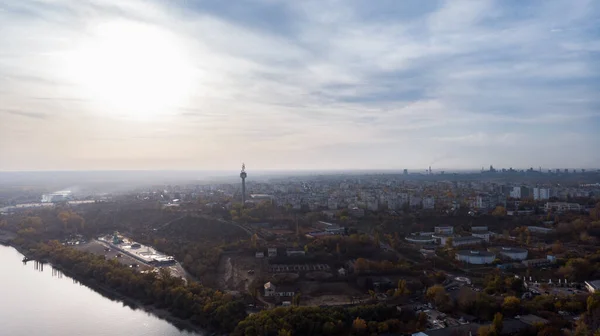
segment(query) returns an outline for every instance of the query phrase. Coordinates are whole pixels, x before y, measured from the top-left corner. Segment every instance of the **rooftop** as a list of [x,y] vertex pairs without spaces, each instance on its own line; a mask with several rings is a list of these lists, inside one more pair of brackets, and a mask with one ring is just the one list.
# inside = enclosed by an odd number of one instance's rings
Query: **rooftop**
[[463,237],[455,237],[454,239],[455,243],[457,241],[464,241],[477,240],[481,240],[481,238],[472,236],[467,236]]
[[456,252],[457,254],[466,256],[467,255],[472,256],[476,256],[491,257],[495,256],[495,254],[491,252],[486,251],[472,250],[461,250]]
[[513,253],[524,253],[529,252],[525,249],[516,247],[502,247],[500,251],[500,252]]

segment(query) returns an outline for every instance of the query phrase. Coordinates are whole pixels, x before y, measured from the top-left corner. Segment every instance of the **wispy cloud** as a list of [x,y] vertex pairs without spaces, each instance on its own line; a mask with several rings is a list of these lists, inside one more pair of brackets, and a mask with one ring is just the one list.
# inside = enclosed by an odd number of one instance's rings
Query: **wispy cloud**
[[25,111],[9,109],[0,109],[0,113],[11,115],[19,116],[28,118],[39,119],[45,119],[49,116],[47,115],[42,113]]
[[[367,167],[395,168],[425,166],[449,149],[449,164],[458,166],[503,165],[564,165],[561,155],[569,155],[576,166],[600,161],[600,155],[589,146],[599,143],[600,113],[600,64],[598,60],[600,4],[592,0],[564,0],[537,2],[477,1],[305,1],[275,2],[267,0],[180,2],[150,1],[35,1],[9,0],[0,5],[0,106],[10,111],[41,111],[52,116],[61,115],[63,120],[44,119],[44,126],[31,124],[28,142],[21,142],[23,132],[2,133],[6,123],[0,122],[0,147],[18,143],[42,150],[60,139],[42,136],[46,133],[59,134],[70,126],[82,129],[77,140],[95,147],[96,162],[123,169],[115,158],[133,152],[143,153],[144,163],[167,157],[190,166],[180,168],[222,168],[246,160],[259,167]],[[185,95],[185,102],[161,107],[164,112],[159,120],[139,120],[110,110],[78,83],[74,74],[65,71],[74,51],[81,46],[96,43],[95,27],[115,21],[150,27],[177,46],[178,56],[189,64],[193,90]],[[539,139],[550,139],[576,130],[580,137],[554,145],[552,158],[538,152]],[[39,168],[14,151],[13,166],[0,166],[0,169]],[[62,161],[77,168],[92,168],[78,162],[67,150]],[[105,138],[120,138],[121,147],[106,144]],[[501,145],[508,149],[499,155],[488,149]],[[17,114],[4,112],[0,121]],[[153,131],[158,127],[167,130],[159,135]],[[68,143],[75,152],[80,148]],[[518,145],[519,151],[507,150]]]

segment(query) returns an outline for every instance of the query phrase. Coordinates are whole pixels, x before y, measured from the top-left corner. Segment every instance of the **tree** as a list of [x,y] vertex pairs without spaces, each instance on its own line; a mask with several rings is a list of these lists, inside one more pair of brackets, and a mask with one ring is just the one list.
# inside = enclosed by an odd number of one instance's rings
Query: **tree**
[[443,286],[439,285],[435,285],[427,289],[426,294],[426,298],[434,303],[438,309],[443,310],[447,310],[452,307],[450,307],[450,297],[446,292]]
[[340,255],[341,253],[340,246],[339,242],[337,243],[336,244],[336,254]]
[[514,315],[518,313],[520,309],[521,301],[520,299],[514,296],[508,296],[504,298],[502,308],[506,315]]
[[358,317],[353,321],[352,326],[353,328],[356,332],[361,333],[365,332],[367,329],[367,323],[362,319]]
[[561,330],[553,326],[545,326],[538,332],[537,336],[560,336],[562,335]]
[[493,336],[494,333],[492,331],[490,326],[482,326],[478,328],[477,335],[480,336]]
[[369,264],[367,260],[363,258],[357,258],[354,264],[354,268],[357,273],[360,273],[369,269]]
[[292,335],[291,331],[290,331],[286,329],[281,329],[280,331],[279,329],[278,336],[292,336]]
[[453,247],[453,239],[452,237],[448,237],[446,240],[445,247],[448,249],[452,249]]
[[552,252],[556,255],[564,252],[564,247],[562,243],[558,240],[557,241],[556,240],[552,246]]
[[499,312],[494,315],[494,317],[491,327],[494,333],[498,335],[502,332],[503,326],[503,315]]
[[406,281],[402,279],[398,281],[398,284],[397,288],[394,293],[394,296],[401,296],[410,294],[410,292],[407,287]]
[[498,206],[493,210],[492,215],[498,217],[502,217],[506,216],[507,212],[507,210],[502,206]]
[[422,312],[420,312],[417,317],[417,326],[416,326],[418,330],[425,330],[426,327],[428,322],[428,317],[426,313]]
[[256,249],[258,245],[258,238],[257,234],[253,234],[251,238],[251,244],[252,248]]

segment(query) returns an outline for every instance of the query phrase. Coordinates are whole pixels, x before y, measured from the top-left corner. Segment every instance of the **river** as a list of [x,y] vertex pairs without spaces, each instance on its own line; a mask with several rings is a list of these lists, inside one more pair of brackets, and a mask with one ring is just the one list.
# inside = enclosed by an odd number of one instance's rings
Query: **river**
[[48,336],[112,336],[116,335],[139,336],[189,336],[201,334],[180,330],[170,323],[142,310],[135,310],[118,301],[113,301],[55,270],[47,264],[42,267],[34,261],[23,264],[21,254],[13,248],[0,245],[0,264],[2,268],[0,272],[0,334],[15,336],[43,335]]

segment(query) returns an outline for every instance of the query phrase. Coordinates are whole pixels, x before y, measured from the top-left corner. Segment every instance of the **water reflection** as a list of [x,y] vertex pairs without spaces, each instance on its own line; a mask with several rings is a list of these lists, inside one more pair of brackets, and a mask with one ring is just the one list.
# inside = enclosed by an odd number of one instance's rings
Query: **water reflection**
[[[0,297],[3,301],[0,305],[0,334],[13,336],[38,335],[56,336],[69,335],[112,336],[117,335],[140,336],[170,336],[195,335],[199,334],[179,329],[170,323],[142,310],[135,310],[115,298],[107,298],[92,290],[51,265],[33,261],[28,262],[14,249],[0,245],[0,264],[4,265],[0,278]],[[23,265],[18,264],[23,259]]]

